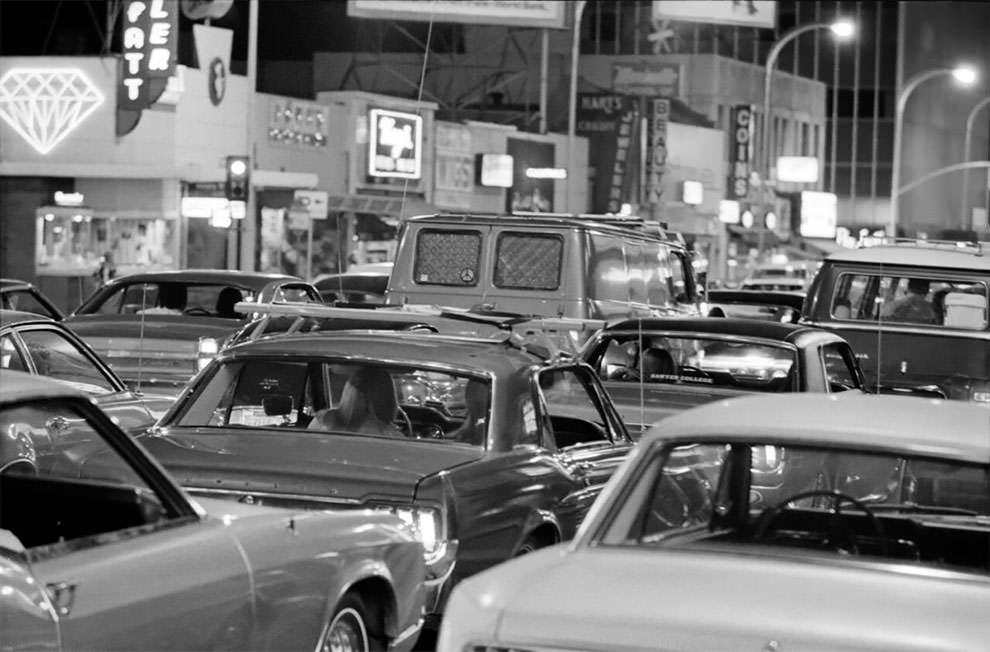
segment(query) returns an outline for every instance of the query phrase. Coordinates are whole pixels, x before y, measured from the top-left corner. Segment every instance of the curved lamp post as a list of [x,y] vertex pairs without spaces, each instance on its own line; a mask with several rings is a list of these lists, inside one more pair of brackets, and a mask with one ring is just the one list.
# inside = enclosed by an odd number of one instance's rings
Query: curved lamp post
[[768,55],[765,68],[763,100],[763,127],[761,135],[761,149],[764,159],[764,183],[770,179],[770,175],[772,160],[770,149],[771,143],[772,122],[770,109],[772,92],[772,76],[776,61],[783,47],[798,36],[807,32],[818,29],[826,29],[831,31],[836,38],[845,40],[852,37],[855,33],[855,25],[851,20],[840,19],[833,22],[819,22],[796,26],[784,33],[773,45]]
[[[980,110],[990,105],[990,96],[987,96],[974,106],[967,117],[965,131],[963,162],[969,162],[971,157],[971,145],[973,130],[975,119]],[[962,214],[962,228],[965,228],[968,221],[967,212],[967,203],[969,187],[969,172],[967,168],[963,178],[963,184],[961,208]]]
[[906,103],[911,93],[922,83],[933,78],[948,75],[952,76],[960,85],[969,86],[975,83],[978,76],[976,70],[969,66],[961,65],[954,68],[941,68],[920,72],[909,79],[899,93],[897,97],[895,116],[891,187],[891,198],[890,231],[889,235],[896,236],[899,217],[899,204],[902,138],[903,132],[903,120]]

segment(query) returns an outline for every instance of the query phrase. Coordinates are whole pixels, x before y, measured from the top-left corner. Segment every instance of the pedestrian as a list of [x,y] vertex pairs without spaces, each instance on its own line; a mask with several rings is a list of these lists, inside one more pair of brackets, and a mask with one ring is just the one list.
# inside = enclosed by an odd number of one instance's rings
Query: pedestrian
[[116,277],[116,269],[113,260],[112,252],[108,251],[101,257],[99,268],[93,275],[101,287]]

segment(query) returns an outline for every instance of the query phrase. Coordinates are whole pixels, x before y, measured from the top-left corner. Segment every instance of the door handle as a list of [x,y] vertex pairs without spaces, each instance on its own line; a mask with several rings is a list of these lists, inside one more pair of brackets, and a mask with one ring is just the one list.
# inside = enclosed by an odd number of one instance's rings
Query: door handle
[[77,583],[64,581],[46,584],[46,589],[50,599],[56,612],[60,616],[66,616],[70,614],[74,604],[75,594]]

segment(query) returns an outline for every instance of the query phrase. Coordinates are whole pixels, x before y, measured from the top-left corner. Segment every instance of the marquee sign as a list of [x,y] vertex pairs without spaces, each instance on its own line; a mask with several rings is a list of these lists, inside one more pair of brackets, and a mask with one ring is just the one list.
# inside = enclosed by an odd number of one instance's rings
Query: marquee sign
[[369,113],[369,129],[368,176],[382,178],[420,179],[422,163],[422,117],[415,114],[379,109],[371,109]]
[[47,154],[71,133],[104,102],[104,96],[81,70],[73,68],[13,68],[5,73],[0,80],[0,118],[5,122],[40,154]]
[[118,89],[117,135],[122,136],[133,130],[140,118],[141,111],[155,103],[164,91],[175,70],[178,32],[178,2],[174,0],[132,0],[126,3],[123,13],[122,52],[123,62]]

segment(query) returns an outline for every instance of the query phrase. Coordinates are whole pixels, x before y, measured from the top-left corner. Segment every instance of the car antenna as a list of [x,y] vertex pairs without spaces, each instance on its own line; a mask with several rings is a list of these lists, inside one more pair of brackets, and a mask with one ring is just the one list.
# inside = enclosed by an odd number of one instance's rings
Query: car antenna
[[641,437],[646,425],[645,406],[645,381],[643,373],[644,365],[644,347],[643,332],[642,317],[637,318],[638,330],[639,367],[638,371],[639,383],[640,424],[640,435]]
[[883,290],[882,286],[883,272],[884,274],[883,264],[880,267],[880,280],[878,283],[878,296],[874,298],[877,306],[877,344],[876,367],[876,393],[880,394],[882,385],[881,381],[882,345],[883,321],[883,315],[884,301],[881,300],[880,292]]
[[137,393],[141,393],[142,389],[143,369],[143,357],[144,343],[145,321],[146,298],[147,292],[147,283],[142,283],[142,295],[141,310],[139,311],[140,317],[139,339],[138,360]]

